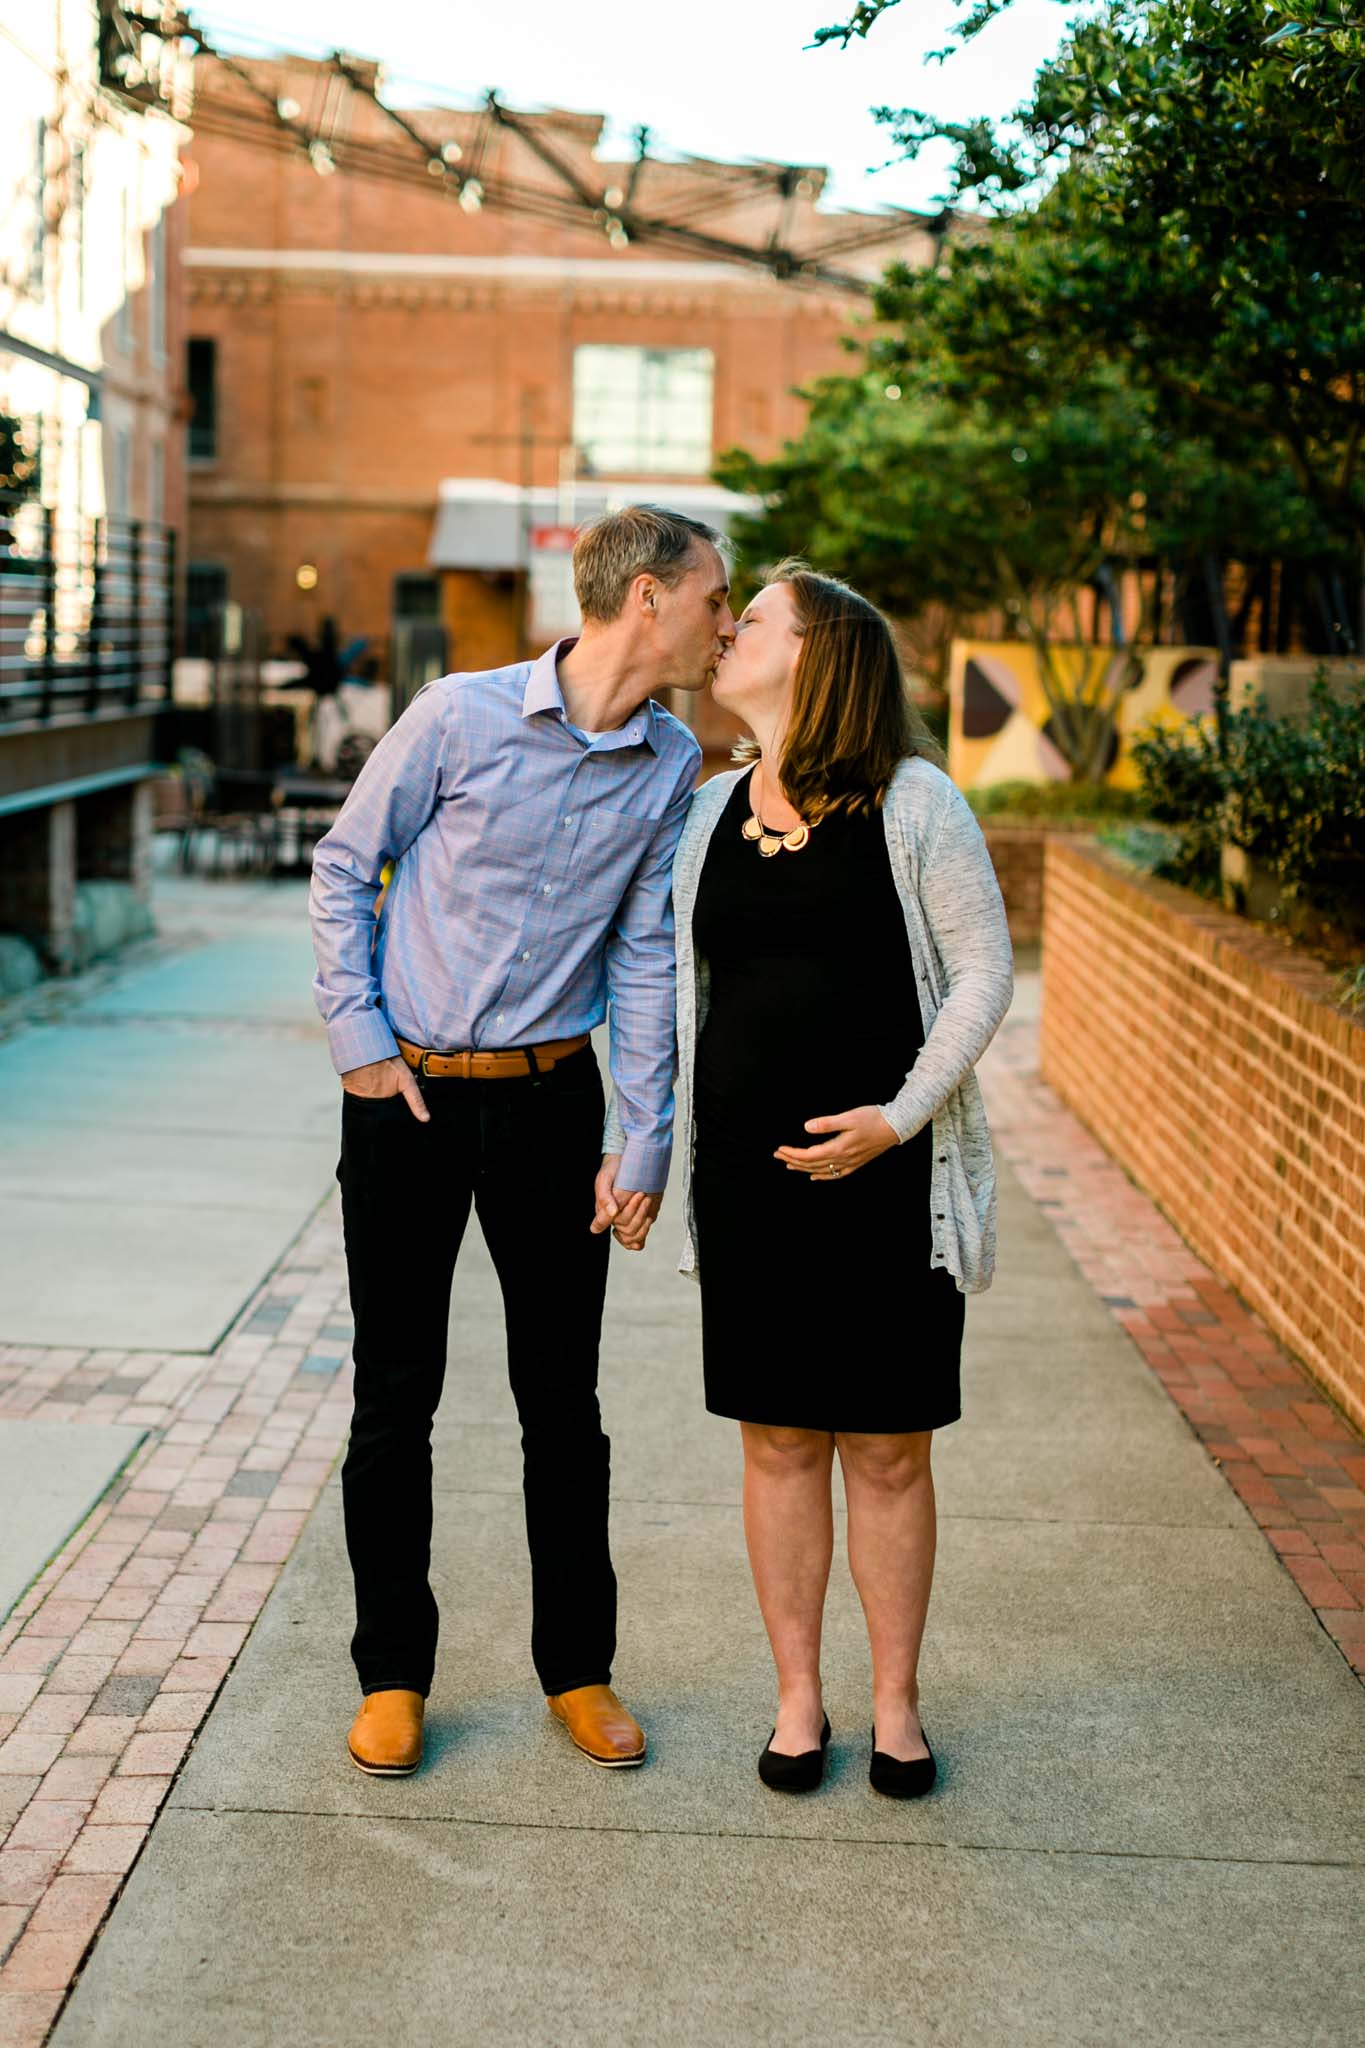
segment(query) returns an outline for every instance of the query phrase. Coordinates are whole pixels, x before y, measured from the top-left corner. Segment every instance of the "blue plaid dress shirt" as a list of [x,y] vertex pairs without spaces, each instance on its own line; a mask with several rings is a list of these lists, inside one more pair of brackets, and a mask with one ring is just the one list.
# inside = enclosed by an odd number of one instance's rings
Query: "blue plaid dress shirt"
[[[675,981],[670,871],[695,782],[701,751],[686,726],[650,699],[619,729],[591,737],[567,723],[556,661],[574,642],[566,639],[532,663],[443,678],[422,689],[365,764],[335,824],[315,849],[310,904],[317,972],[314,988],[337,1072],[396,1055],[396,1036],[441,1050],[506,1049],[580,1034],[602,1023],[610,1003],[610,1065],[625,1141],[619,1184],[630,1190],[662,1191],[670,1161],[675,1061]],[[398,863],[376,926],[375,909],[383,866]]]

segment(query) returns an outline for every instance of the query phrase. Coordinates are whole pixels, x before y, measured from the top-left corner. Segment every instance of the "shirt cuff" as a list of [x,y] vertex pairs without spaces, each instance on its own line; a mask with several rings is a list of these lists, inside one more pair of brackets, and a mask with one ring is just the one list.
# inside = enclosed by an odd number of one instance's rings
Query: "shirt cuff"
[[602,1143],[603,1155],[624,1155],[626,1140],[614,1092],[608,1101]]
[[663,1142],[651,1141],[627,1137],[615,1185],[627,1192],[662,1193],[666,1184],[671,1160],[672,1144],[671,1139]]
[[340,1075],[358,1067],[398,1056],[399,1048],[391,1028],[381,1010],[376,1007],[337,1021],[328,1026],[328,1045],[334,1069]]

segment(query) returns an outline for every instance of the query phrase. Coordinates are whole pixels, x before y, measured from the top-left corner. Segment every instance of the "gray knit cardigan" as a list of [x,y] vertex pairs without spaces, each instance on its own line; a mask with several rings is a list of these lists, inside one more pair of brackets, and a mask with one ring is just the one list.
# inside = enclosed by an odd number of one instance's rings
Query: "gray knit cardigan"
[[[931,1187],[932,1265],[946,1267],[963,1293],[980,1292],[990,1285],[994,1263],[996,1215],[995,1177],[989,1128],[974,1068],[1008,1009],[1012,993],[1012,950],[1001,896],[983,836],[968,805],[947,775],[921,756],[903,760],[890,785],[882,813],[891,864],[906,923],[925,1038],[903,1087],[881,1110],[903,1143],[933,1119],[934,1139]],[[679,1068],[676,1109],[686,1235],[679,1270],[697,1276],[698,1260],[691,1182],[694,1139],[692,1100],[696,1042],[708,1009],[709,971],[692,944],[693,911],[709,839],[738,779],[747,769],[719,774],[697,790],[672,871],[676,932]],[[608,1109],[603,1151],[620,1153],[624,1137],[614,1099]],[[822,1102],[811,1113],[831,1114],[857,1105]]]

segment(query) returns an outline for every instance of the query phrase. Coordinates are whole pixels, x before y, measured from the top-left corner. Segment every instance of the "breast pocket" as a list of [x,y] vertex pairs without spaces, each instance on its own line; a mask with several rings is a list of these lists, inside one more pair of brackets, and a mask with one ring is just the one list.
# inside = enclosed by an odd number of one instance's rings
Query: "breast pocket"
[[578,851],[579,865],[589,867],[619,867],[628,872],[644,852],[658,826],[657,819],[595,806],[587,816]]

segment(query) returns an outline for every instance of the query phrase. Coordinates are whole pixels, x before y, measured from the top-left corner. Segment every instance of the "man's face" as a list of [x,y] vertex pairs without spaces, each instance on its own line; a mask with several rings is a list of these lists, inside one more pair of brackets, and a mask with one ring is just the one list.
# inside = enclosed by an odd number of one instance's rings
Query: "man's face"
[[719,661],[734,637],[736,623],[729,607],[729,574],[717,550],[700,540],[693,545],[691,565],[675,586],[654,586],[656,644],[662,670],[661,685],[696,692],[710,684]]

